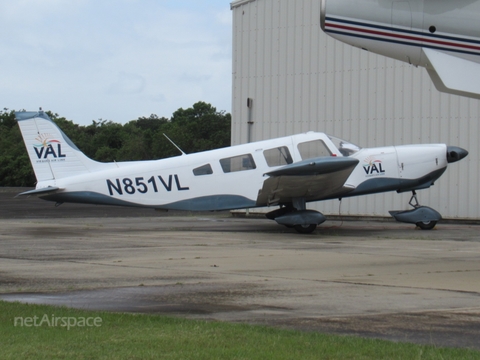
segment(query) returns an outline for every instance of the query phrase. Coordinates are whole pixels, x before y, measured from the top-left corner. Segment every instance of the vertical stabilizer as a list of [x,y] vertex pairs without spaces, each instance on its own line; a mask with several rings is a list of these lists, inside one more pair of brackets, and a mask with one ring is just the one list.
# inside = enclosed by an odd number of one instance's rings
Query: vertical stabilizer
[[94,161],[85,156],[49,117],[46,113],[41,111],[37,112],[16,112],[15,115],[20,127],[21,132],[38,182],[57,179],[79,175],[99,170],[100,163]]

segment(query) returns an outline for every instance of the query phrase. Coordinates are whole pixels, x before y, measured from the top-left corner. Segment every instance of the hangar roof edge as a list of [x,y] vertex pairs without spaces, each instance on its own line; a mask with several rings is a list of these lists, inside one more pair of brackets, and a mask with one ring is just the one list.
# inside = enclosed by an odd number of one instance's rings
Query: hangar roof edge
[[231,5],[231,10],[233,10],[235,8],[245,4],[248,3],[256,1],[257,0],[237,0],[232,2],[231,1],[230,7]]

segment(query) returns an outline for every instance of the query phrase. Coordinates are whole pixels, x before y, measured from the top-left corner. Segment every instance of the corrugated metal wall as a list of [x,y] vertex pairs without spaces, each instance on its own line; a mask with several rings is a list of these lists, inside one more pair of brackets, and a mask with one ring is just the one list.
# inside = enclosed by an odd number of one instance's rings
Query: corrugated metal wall
[[[437,209],[446,218],[480,219],[480,201],[479,182],[480,178],[479,141],[480,101],[438,93],[424,69],[418,68],[342,44],[324,34],[320,28],[320,0],[243,0],[232,3],[233,17],[233,70],[232,143],[237,144],[248,142],[249,112],[246,98],[252,98],[252,141],[310,131],[321,131],[343,138],[364,147],[418,143],[445,143],[466,148],[470,153],[466,159],[452,165],[434,187],[419,192],[420,203]],[[341,211],[344,215],[363,215],[388,216],[388,210],[408,208],[409,194],[386,193],[343,200]],[[339,213],[339,201],[327,201],[308,206],[329,214]]]

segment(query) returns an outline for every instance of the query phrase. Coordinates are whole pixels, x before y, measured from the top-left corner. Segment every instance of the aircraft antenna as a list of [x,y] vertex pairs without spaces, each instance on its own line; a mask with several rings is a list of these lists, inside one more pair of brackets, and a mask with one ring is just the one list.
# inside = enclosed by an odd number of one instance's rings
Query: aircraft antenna
[[183,154],[181,155],[186,155],[186,153],[178,146],[164,133],[163,134],[167,139],[172,144]]

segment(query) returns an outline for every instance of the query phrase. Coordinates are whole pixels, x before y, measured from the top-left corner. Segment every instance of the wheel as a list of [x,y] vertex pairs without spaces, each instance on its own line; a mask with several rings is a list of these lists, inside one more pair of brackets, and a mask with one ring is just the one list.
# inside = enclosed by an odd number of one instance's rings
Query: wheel
[[415,224],[421,229],[424,230],[431,230],[436,226],[437,222],[438,221],[428,221],[424,222],[419,222]]
[[309,225],[294,225],[295,230],[299,233],[304,234],[309,234],[313,232],[317,227],[317,224],[311,224]]

